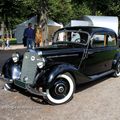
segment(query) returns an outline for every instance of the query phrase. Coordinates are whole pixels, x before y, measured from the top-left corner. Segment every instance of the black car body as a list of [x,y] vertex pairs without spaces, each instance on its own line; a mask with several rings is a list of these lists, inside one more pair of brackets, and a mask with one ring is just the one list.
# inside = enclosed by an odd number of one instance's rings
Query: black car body
[[106,75],[111,74],[115,76],[120,76],[120,50],[117,41],[117,37],[114,31],[110,29],[97,27],[66,27],[56,31],[53,37],[52,41],[52,45],[47,46],[47,47],[31,49],[25,52],[25,53],[22,57],[17,53],[12,56],[5,64],[3,67],[3,72],[4,76],[7,80],[7,82],[20,87],[27,90],[31,93],[36,95],[41,96],[51,104],[61,104],[69,101],[72,97],[76,87],[76,85],[95,80]]

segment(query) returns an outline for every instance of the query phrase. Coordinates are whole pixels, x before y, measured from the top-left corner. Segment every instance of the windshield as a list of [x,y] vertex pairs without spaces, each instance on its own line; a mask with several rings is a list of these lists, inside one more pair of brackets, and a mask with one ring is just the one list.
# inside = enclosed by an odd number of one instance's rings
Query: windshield
[[81,44],[83,44],[83,45],[87,43],[88,39],[88,33],[83,31],[72,31],[74,30],[70,31],[71,30],[67,31],[69,30],[63,30],[65,31],[60,31],[55,34],[54,37],[54,42],[61,42],[59,41],[64,42],[62,41],[69,42],[73,42]]

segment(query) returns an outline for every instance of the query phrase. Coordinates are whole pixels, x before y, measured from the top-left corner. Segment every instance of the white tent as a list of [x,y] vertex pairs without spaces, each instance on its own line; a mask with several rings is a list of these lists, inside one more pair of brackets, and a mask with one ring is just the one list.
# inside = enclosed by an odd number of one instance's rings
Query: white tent
[[[27,28],[28,24],[28,23],[32,23],[34,29],[34,26],[37,22],[37,17],[35,16],[30,19],[16,26],[15,36],[17,40],[17,43],[22,43],[23,35],[25,28]],[[64,27],[63,26],[63,25],[57,23],[52,20],[48,19],[47,24],[47,35],[46,35],[48,40],[49,40],[51,36],[54,32],[60,28]]]
[[91,24],[87,21],[79,20],[71,20],[70,23],[67,24],[66,27],[75,26],[89,26]]
[[114,16],[83,16],[81,19],[85,21],[87,21],[92,25],[90,26],[103,27],[109,28],[115,31],[118,36],[118,28],[119,22],[118,21],[118,17]]

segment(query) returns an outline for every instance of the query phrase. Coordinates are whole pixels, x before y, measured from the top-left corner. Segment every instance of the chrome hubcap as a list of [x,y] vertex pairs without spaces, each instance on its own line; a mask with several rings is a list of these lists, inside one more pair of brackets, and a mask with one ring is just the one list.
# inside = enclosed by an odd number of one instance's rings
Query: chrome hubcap
[[55,87],[55,93],[58,95],[63,94],[65,90],[65,85],[62,83],[58,83]]

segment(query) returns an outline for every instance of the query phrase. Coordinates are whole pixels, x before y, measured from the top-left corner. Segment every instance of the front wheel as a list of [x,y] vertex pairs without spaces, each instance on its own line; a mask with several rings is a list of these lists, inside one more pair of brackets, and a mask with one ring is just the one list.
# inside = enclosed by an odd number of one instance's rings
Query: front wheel
[[120,60],[119,58],[117,65],[116,64],[116,69],[114,73],[115,78],[116,77],[119,77],[120,75]]
[[60,74],[62,75],[58,75],[52,87],[51,88],[46,90],[47,100],[48,103],[53,104],[62,104],[69,101],[72,97],[75,89],[75,85],[74,80],[72,76],[68,74]]

